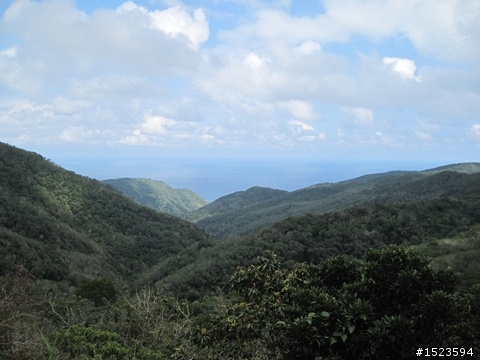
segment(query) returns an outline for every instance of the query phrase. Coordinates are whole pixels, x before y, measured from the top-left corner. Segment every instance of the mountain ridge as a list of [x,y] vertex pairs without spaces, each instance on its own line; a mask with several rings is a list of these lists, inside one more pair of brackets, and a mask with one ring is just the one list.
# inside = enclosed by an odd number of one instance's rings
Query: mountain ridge
[[[168,287],[187,297],[196,298],[201,294],[210,293],[217,287],[226,287],[229,270],[239,266],[248,266],[251,258],[262,255],[265,251],[274,251],[280,261],[292,266],[300,262],[317,263],[331,256],[340,254],[361,257],[367,249],[380,248],[391,244],[416,247],[439,258],[439,265],[445,262],[441,255],[449,251],[450,257],[458,255],[458,260],[448,263],[455,269],[468,275],[462,287],[480,281],[480,230],[480,173],[466,174],[467,173],[439,172],[432,178],[427,177],[418,181],[420,191],[423,186],[439,185],[435,187],[445,186],[443,194],[434,190],[431,198],[409,197],[406,202],[382,201],[360,204],[338,211],[287,218],[272,225],[237,237],[230,237],[209,246],[199,247],[195,245],[186,249],[173,259],[165,259],[150,269],[143,277],[141,281]],[[454,239],[459,243],[467,242],[472,250],[466,254],[461,253],[462,248],[448,248],[443,245],[447,238]],[[468,265],[467,260],[475,263]]]
[[[369,174],[335,183],[320,183],[289,192],[283,192],[274,197],[252,203],[243,201],[242,196],[247,195],[248,191],[235,193],[237,198],[236,207],[225,206],[224,201],[231,199],[227,196],[220,198],[193,212],[187,218],[217,237],[222,238],[245,235],[249,232],[268,226],[291,216],[300,216],[311,213],[318,214],[344,209],[348,207],[377,200],[384,201],[388,199],[399,201],[403,197],[412,197],[404,188],[410,183],[447,171],[467,174],[480,172],[480,163],[460,163],[419,171],[391,171],[383,173]],[[426,188],[426,194],[416,193],[417,198],[427,198],[432,190]],[[223,225],[228,223],[228,228]]]

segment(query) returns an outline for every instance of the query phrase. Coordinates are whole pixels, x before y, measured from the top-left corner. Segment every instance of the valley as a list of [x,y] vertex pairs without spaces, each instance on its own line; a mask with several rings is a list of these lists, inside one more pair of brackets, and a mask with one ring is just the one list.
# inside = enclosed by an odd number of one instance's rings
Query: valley
[[[96,354],[101,358],[129,358],[150,359],[225,358],[226,351],[236,358],[292,358],[291,349],[308,349],[303,358],[321,356],[331,359],[359,354],[369,359],[383,359],[389,342],[372,349],[359,339],[376,335],[380,344],[404,331],[412,342],[434,340],[426,337],[416,341],[419,332],[435,331],[446,342],[461,338],[479,350],[480,294],[480,163],[453,164],[421,171],[397,171],[368,175],[336,183],[319,183],[292,192],[258,186],[221,197],[209,203],[191,190],[172,188],[163,182],[147,179],[127,178],[98,181],[66,170],[39,155],[0,142],[0,313],[0,358],[89,358]],[[440,303],[450,303],[449,321],[430,318],[423,323],[416,321]],[[379,294],[384,282],[394,284],[381,292],[398,300],[398,308],[390,307]],[[43,325],[30,332],[32,319]],[[261,323],[249,327],[247,317]],[[390,278],[383,278],[382,271],[390,271]],[[304,334],[295,340],[292,334]],[[406,348],[401,356],[408,358]]]

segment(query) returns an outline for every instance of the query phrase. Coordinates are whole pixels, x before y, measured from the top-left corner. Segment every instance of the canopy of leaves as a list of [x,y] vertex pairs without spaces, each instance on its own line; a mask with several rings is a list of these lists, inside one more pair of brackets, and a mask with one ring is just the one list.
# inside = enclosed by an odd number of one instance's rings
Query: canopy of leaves
[[[368,205],[376,202],[405,203],[415,202],[443,197],[455,197],[459,198],[474,197],[478,199],[480,188],[480,163],[467,163],[447,166],[436,169],[418,172],[413,172],[398,171],[364,176],[344,182],[319,184],[291,192],[282,192],[278,190],[256,187],[243,192],[235,193],[217,200],[194,212],[189,218],[195,221],[202,227],[218,238],[225,238],[247,234],[254,230],[266,227],[292,216],[298,217],[309,214],[319,214],[343,210],[351,206]],[[255,193],[255,199],[251,198]]]
[[[171,288],[177,295],[195,299],[208,292],[212,293],[217,287],[226,288],[229,271],[239,265],[245,266],[251,263],[252,259],[268,250],[275,251],[280,261],[290,266],[297,262],[306,262],[317,263],[331,256],[341,254],[360,257],[373,248],[380,248],[390,244],[403,245],[416,245],[462,235],[480,223],[480,201],[472,199],[441,198],[403,204],[383,203],[354,207],[338,212],[287,219],[263,230],[244,237],[224,240],[218,243],[212,242],[201,242],[188,247],[173,258],[164,260],[144,274],[140,282],[154,283]],[[479,243],[480,234],[471,233],[472,246]],[[457,267],[455,263],[449,263],[458,270],[479,271],[472,267]],[[469,252],[470,258],[477,256],[473,264],[478,263],[479,252]]]
[[375,250],[368,253],[362,261],[341,255],[333,257],[317,265],[302,263],[291,269],[283,268],[273,252],[268,252],[248,268],[238,267],[231,279],[232,290],[239,296],[225,307],[224,311],[205,324],[198,326],[194,331],[194,339],[200,346],[213,348],[217,358],[253,359],[251,348],[245,345],[254,342],[267,349],[270,358],[285,359],[412,359],[418,347],[437,347],[442,343],[454,347],[464,347],[466,343],[476,355],[480,349],[480,315],[478,304],[479,288],[469,295],[454,292],[456,278],[451,271],[433,270],[428,259],[415,252],[394,246],[381,250]]
[[204,232],[192,224],[169,215],[160,213],[137,204],[104,184],[63,169],[39,155],[0,143],[0,249],[0,275],[12,268],[11,257],[26,259],[27,266],[35,272],[40,279],[77,281],[81,278],[98,276],[118,280],[131,279],[160,260],[177,253],[192,243],[208,239]]

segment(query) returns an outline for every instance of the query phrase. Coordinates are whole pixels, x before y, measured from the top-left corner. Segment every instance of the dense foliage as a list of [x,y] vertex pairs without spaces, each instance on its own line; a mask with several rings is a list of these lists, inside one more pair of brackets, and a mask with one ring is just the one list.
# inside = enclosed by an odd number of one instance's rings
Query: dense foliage
[[362,261],[339,255],[316,265],[304,263],[298,264],[292,269],[283,268],[273,253],[268,253],[246,269],[238,267],[231,280],[232,289],[239,296],[207,324],[196,328],[194,340],[202,347],[210,347],[217,359],[256,359],[261,348],[263,359],[412,359],[418,347],[437,347],[447,344],[452,347],[470,347],[473,354],[478,354],[480,343],[480,287],[475,288],[472,294],[459,294],[454,291],[456,279],[451,271],[436,271],[431,268],[428,260],[419,254],[394,246],[381,250],[370,251]]
[[[297,218],[290,218],[266,229],[241,238],[228,239],[216,244],[212,242],[199,242],[180,252],[177,257],[164,260],[145,273],[138,284],[155,283],[161,286],[169,286],[177,296],[185,296],[192,300],[201,296],[207,292],[214,293],[218,287],[223,289],[228,285],[226,280],[231,270],[239,265],[245,266],[255,257],[267,250],[275,251],[280,261],[290,266],[297,262],[308,262],[317,263],[331,256],[342,254],[360,257],[372,248],[377,248],[392,244],[401,245],[416,245],[450,237],[469,238],[471,243],[477,247],[470,247],[468,264],[476,264],[480,264],[480,232],[469,231],[480,223],[480,201],[472,199],[466,200],[450,198],[442,198],[405,204],[377,203],[372,205],[355,207],[342,211],[318,215],[309,215]],[[480,273],[478,268],[471,265],[467,268],[458,261],[448,263],[454,268],[471,274]]]
[[225,296],[206,297],[193,303],[177,299],[162,292],[145,289],[132,294],[121,292],[114,299],[96,304],[86,298],[48,293],[37,299],[32,291],[32,275],[21,262],[0,284],[0,358],[11,359],[160,359],[347,359],[412,359],[418,347],[439,347],[449,343],[449,347],[467,348],[476,356],[480,350],[480,285],[461,292],[455,289],[457,279],[451,270],[435,270],[428,259],[415,251],[393,245],[381,250],[372,250],[361,259],[338,255],[316,264],[298,263],[290,269],[282,265],[273,252],[267,252],[248,267],[238,267],[230,278],[231,290]]
[[[0,143],[0,359],[246,359],[412,359],[416,347],[454,346],[471,348],[476,357],[480,350],[480,245],[480,174],[466,174],[477,171],[475,163],[452,167],[466,173],[453,172],[451,167],[420,173],[396,173],[369,176],[338,184],[324,184],[296,192],[291,206],[282,202],[290,193],[257,187],[228,197],[212,208],[225,210],[225,227],[244,229],[250,220],[269,221],[280,216],[285,220],[245,236],[216,241],[193,224],[136,204],[108,186],[65,170],[37,155]],[[335,210],[326,213],[285,218],[291,209],[313,209],[313,204]],[[266,202],[277,203],[269,216],[260,209]],[[242,207],[246,217],[231,218]],[[433,264],[419,252],[435,257]],[[447,269],[448,264],[459,274]]]
[[161,259],[177,253],[190,244],[209,238],[204,232],[192,224],[169,215],[159,213],[135,203],[111,188],[96,181],[65,170],[36,154],[25,151],[0,143],[0,276],[12,268],[12,256],[23,259],[39,278],[57,281],[65,280],[75,283],[85,276],[101,276],[117,281],[131,279]]
[[[446,197],[456,197],[463,198],[473,193],[477,198],[480,190],[480,164],[472,163],[467,163],[421,172],[394,172],[364,176],[352,180],[331,184],[321,184],[290,192],[281,192],[277,190],[261,188],[253,188],[244,192],[236,193],[219,199],[194,212],[190,218],[217,238],[225,238],[247,234],[254,230],[266,227],[292,216],[298,217],[309,214],[319,214],[343,210],[352,206],[362,206],[377,203],[407,203]],[[257,200],[252,200],[252,194],[256,196]]]

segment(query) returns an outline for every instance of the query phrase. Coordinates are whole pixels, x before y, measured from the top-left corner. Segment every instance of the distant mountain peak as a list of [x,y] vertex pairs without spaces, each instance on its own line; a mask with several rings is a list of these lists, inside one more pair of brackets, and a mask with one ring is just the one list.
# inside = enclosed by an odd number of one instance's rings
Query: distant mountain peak
[[104,180],[103,183],[108,184],[125,195],[138,203],[162,212],[168,213],[172,215],[183,217],[187,214],[204,206],[209,203],[205,199],[191,190],[187,189],[175,189],[163,181],[155,180],[144,178],[120,178],[118,179],[112,179]]

